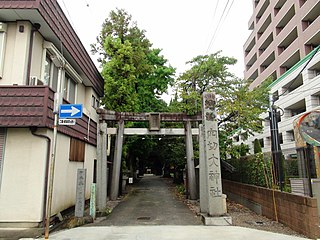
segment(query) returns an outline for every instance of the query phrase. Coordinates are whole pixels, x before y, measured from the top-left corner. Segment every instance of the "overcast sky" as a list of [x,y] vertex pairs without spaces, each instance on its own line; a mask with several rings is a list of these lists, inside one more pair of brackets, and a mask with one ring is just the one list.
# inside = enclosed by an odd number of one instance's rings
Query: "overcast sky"
[[186,62],[199,55],[209,54],[221,50],[223,56],[235,57],[238,61],[235,67],[229,69],[242,79],[244,66],[243,59],[243,46],[250,33],[248,30],[248,22],[253,10],[251,0],[157,0],[108,0],[104,1],[98,0],[57,0],[76,31],[82,42],[88,51],[90,51],[90,44],[95,42],[96,35],[99,35],[103,21],[107,18],[111,10],[120,9],[125,9],[128,13],[132,15],[132,19],[137,22],[139,28],[146,30],[146,37],[150,40],[154,47],[163,49],[162,53],[172,66],[177,68],[177,74],[181,73],[187,69]]

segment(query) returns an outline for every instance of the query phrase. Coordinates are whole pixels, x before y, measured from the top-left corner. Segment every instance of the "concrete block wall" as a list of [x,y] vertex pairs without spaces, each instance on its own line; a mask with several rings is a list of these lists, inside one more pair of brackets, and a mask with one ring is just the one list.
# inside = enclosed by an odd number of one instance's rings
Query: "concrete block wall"
[[[317,199],[304,196],[295,195],[290,193],[275,191],[274,194],[274,198],[276,205],[278,221],[284,224],[294,230],[310,238],[319,238],[320,236],[319,219],[317,205]],[[247,207],[255,206],[259,205],[259,209],[261,209],[261,214],[271,219],[275,220],[275,210],[273,202],[273,194],[271,189],[264,188],[252,185],[244,184],[227,180],[223,180],[223,192],[232,200],[240,202],[250,202],[253,204],[248,204]]]

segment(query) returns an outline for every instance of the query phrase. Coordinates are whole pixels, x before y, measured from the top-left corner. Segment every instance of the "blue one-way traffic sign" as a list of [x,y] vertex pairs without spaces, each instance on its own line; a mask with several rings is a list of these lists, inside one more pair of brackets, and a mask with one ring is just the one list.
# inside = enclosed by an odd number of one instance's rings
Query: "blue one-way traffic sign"
[[70,118],[68,119],[75,118],[82,118],[83,111],[82,104],[61,104],[59,110],[59,118]]

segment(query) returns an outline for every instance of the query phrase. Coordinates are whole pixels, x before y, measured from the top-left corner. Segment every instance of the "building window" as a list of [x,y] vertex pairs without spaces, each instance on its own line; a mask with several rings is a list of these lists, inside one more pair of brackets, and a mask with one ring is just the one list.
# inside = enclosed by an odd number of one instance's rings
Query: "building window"
[[259,139],[260,144],[261,148],[264,148],[264,139],[262,138],[263,139]]
[[3,169],[4,163],[3,165],[4,161],[5,144],[6,136],[6,128],[0,128],[0,191],[1,189],[1,184]]
[[91,106],[95,109],[99,108],[100,104],[99,103],[99,99],[97,98],[93,95],[92,94]]
[[281,133],[279,133],[279,143],[282,144],[283,144],[283,134]]
[[0,79],[2,79],[3,75],[4,59],[5,48],[6,38],[6,24],[0,22]]
[[46,85],[50,86],[54,92],[57,92],[58,80],[59,71],[58,67],[54,64],[49,55],[47,55],[45,61],[44,71],[43,84]]
[[74,138],[71,138],[70,141],[70,142],[69,161],[84,162],[85,158],[85,142],[79,140]]
[[76,93],[76,87],[77,83],[67,74],[65,75],[64,88],[63,95],[65,99],[69,101],[71,103],[75,103]]

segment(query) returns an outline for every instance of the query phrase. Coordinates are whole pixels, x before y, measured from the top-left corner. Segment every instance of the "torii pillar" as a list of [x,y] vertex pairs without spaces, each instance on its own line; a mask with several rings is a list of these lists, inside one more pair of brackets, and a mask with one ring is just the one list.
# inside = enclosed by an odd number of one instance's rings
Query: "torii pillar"
[[99,124],[98,126],[97,145],[97,210],[102,211],[106,208],[107,198],[108,175],[107,168],[107,125],[106,121],[102,120]]
[[196,200],[197,198],[196,178],[195,176],[194,157],[193,145],[192,136],[191,122],[189,121],[188,120],[185,124],[186,144],[186,151],[187,163],[188,183],[189,196],[191,200]]
[[121,165],[122,151],[124,132],[124,120],[120,120],[118,123],[118,126],[116,138],[116,143],[114,156],[112,174],[111,185],[110,200],[116,200],[118,196],[119,192],[119,185],[120,177]]

